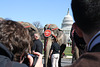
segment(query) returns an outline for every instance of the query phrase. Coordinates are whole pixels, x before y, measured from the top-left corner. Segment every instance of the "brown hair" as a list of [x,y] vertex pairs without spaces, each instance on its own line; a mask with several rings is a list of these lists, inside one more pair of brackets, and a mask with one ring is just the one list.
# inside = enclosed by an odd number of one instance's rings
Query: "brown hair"
[[15,21],[9,20],[3,20],[5,21],[1,21],[0,24],[0,43],[1,43],[6,46],[9,50],[10,51],[14,54],[14,58],[16,58],[13,60],[19,61],[19,57],[22,53],[26,51],[27,52],[31,51],[31,49],[30,49],[32,44],[32,40],[29,34],[29,31],[26,29],[19,23]]

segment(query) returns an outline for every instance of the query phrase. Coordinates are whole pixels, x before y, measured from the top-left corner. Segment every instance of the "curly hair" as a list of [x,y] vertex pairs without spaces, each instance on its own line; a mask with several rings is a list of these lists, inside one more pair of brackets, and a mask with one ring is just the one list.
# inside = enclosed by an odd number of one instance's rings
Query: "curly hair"
[[19,57],[23,52],[27,52],[27,53],[31,51],[32,40],[29,34],[29,31],[26,29],[19,23],[15,21],[9,20],[3,20],[5,21],[1,21],[0,24],[0,43],[1,43],[7,47],[9,51],[10,51],[14,54],[14,58],[16,58],[13,60],[18,61],[19,61]]

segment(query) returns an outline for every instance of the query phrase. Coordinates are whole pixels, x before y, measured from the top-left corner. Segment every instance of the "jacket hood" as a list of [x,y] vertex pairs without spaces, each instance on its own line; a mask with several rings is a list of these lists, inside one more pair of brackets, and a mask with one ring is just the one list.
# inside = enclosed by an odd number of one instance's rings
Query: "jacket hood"
[[3,55],[10,58],[12,61],[13,59],[13,55],[4,45],[0,43],[0,55]]

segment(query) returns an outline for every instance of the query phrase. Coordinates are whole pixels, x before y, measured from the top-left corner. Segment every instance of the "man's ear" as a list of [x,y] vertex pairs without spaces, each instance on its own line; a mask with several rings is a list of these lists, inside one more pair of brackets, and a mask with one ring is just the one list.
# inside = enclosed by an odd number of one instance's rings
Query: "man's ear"
[[75,31],[78,35],[79,37],[83,37],[82,30],[75,24],[77,23],[73,23],[73,25],[72,26]]

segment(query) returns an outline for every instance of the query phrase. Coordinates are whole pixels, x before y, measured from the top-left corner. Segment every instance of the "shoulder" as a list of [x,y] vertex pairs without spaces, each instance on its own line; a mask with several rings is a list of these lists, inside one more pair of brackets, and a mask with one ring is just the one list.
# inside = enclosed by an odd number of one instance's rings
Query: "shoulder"
[[38,39],[36,40],[34,41],[36,42],[40,42],[40,40]]
[[38,39],[38,42],[42,44],[41,40]]
[[38,40],[34,40],[33,43],[38,43],[40,41]]
[[75,63],[74,62],[72,66],[77,67],[99,67],[100,65],[100,52],[87,52],[89,53],[84,53]]
[[13,67],[29,67],[25,64],[21,64],[17,62],[11,62],[13,63]]
[[53,46],[57,44],[53,42],[52,45]]
[[41,40],[40,39],[36,40],[41,42]]
[[92,48],[91,52],[100,52],[100,43],[97,44]]
[[20,64],[19,62],[11,61],[10,58],[6,57],[7,56],[0,55],[0,67],[29,67],[25,64]]
[[3,66],[8,67],[29,67],[25,64],[21,64],[18,62],[5,60],[2,62],[6,62],[2,64],[0,64],[0,67],[2,66],[3,67]]

